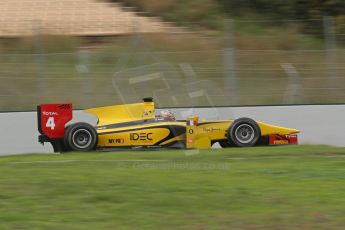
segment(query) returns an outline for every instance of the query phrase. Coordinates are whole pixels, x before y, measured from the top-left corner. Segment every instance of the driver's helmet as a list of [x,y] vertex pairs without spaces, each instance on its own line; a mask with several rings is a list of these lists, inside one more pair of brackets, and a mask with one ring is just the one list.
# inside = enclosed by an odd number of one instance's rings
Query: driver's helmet
[[168,110],[162,110],[160,113],[160,117],[164,118],[165,119],[169,119],[173,120],[177,119],[175,117],[175,115],[172,111]]

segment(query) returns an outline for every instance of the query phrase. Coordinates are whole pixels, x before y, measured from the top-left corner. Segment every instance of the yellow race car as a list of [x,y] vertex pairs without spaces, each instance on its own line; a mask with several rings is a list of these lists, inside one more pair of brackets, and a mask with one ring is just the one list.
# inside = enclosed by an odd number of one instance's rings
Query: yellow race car
[[55,152],[74,151],[89,151],[98,149],[127,148],[156,148],[161,147],[184,148],[209,148],[217,142],[223,147],[237,146],[238,147],[247,147],[259,145],[270,145],[297,144],[297,134],[299,130],[272,125],[246,118],[241,118],[234,120],[200,121],[198,116],[188,117],[184,120],[175,120],[174,116],[167,117],[155,115],[155,105],[152,98],[145,98],[142,103],[118,105],[87,109],[84,112],[95,115],[98,119],[97,125],[93,126],[84,122],[80,122],[69,124],[68,122],[72,120],[72,104],[43,104],[37,107],[38,118],[39,142],[43,144],[49,141],[53,146]]

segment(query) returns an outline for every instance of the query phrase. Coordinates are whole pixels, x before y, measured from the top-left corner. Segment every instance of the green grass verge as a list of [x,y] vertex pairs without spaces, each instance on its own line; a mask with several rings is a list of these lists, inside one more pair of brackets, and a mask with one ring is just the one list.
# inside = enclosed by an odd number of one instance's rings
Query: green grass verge
[[343,216],[345,209],[345,148],[338,148],[323,146],[289,146],[285,147],[232,148],[226,149],[197,151],[193,150],[132,151],[60,154],[38,154],[0,157],[0,229],[343,229],[345,222]]

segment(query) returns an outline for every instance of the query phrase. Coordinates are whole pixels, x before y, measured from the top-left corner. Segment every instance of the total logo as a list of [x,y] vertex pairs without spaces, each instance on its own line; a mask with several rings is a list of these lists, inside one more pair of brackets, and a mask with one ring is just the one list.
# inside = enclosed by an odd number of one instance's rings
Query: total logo
[[56,112],[48,112],[44,111],[41,113],[45,116],[58,116],[60,115]]
[[130,140],[138,140],[142,141],[151,140],[149,141],[153,140],[151,136],[153,134],[151,133],[130,133]]
[[274,144],[279,145],[289,144],[289,141],[287,140],[274,140]]

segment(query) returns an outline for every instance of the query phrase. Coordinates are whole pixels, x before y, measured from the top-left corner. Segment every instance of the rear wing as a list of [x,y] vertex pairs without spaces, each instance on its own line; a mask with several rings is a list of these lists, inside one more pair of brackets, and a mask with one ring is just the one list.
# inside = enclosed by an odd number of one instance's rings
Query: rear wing
[[64,138],[64,132],[65,124],[72,119],[72,104],[42,104],[37,107],[38,126],[38,130],[41,134],[45,135],[50,138]]
[[38,130],[40,134],[39,137],[39,142],[43,144],[46,142],[50,142],[53,146],[55,152],[59,152],[63,151],[63,140],[65,132],[65,125],[73,118],[72,111],[72,104],[42,104],[37,107],[37,118]]

